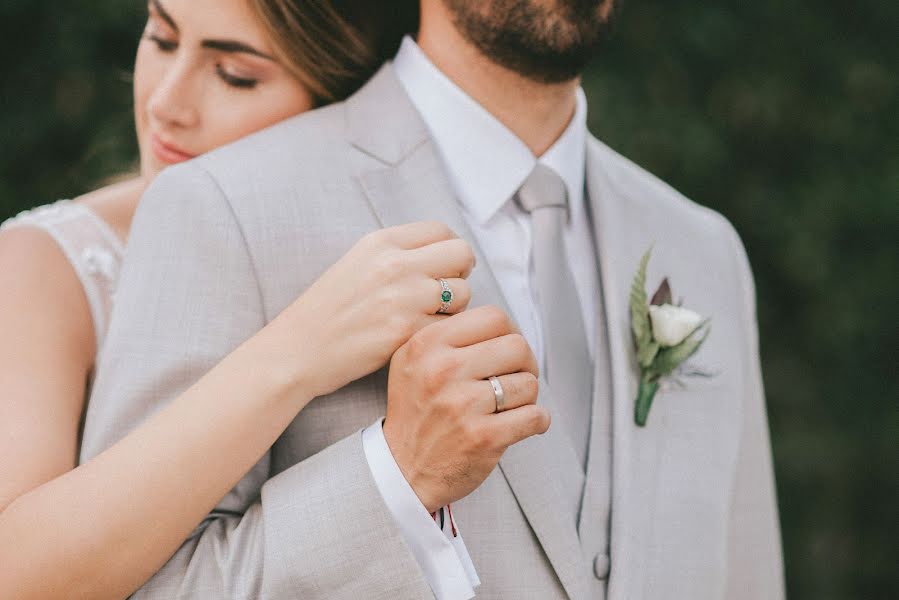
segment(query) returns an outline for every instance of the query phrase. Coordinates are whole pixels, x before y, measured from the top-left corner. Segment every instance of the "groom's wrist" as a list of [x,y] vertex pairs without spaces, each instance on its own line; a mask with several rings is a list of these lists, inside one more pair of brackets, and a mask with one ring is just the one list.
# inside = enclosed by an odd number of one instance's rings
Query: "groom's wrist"
[[429,492],[429,487],[425,474],[415,468],[414,462],[407,460],[397,437],[393,434],[386,420],[382,424],[385,441],[400,472],[428,513],[433,513],[445,504]]

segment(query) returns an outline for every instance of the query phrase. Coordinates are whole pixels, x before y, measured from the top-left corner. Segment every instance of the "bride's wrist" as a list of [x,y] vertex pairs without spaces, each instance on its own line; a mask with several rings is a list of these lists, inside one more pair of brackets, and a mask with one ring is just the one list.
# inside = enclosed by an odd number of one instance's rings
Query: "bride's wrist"
[[294,352],[284,349],[282,344],[268,330],[264,329],[244,344],[250,358],[248,367],[254,370],[257,375],[262,377],[272,396],[280,400],[292,403],[298,412],[316,396],[316,370],[314,365]]

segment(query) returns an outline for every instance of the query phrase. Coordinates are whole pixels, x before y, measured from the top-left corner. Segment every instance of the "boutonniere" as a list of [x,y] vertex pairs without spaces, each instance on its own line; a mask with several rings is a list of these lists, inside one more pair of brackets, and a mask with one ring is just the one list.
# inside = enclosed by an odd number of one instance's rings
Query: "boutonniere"
[[[666,276],[649,302],[645,288],[646,270],[652,251],[651,247],[643,256],[633,280],[630,292],[630,304],[631,324],[640,376],[638,392],[635,404],[635,421],[638,426],[645,426],[652,402],[662,380],[667,378],[698,350],[708,334],[710,328],[706,326],[709,320],[694,312],[673,303],[671,289]],[[712,375],[699,370],[693,370],[682,374],[706,376]],[[704,328],[701,336],[697,335]]]

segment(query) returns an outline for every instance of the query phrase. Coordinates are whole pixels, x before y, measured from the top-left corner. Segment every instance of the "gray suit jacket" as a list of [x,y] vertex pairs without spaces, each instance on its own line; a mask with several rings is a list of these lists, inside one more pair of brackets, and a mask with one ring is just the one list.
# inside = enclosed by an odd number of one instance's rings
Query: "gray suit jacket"
[[[584,508],[576,518],[584,475],[562,433],[554,430],[511,447],[484,484],[453,508],[482,582],[479,598],[594,598],[602,595],[606,541],[610,535],[611,570],[607,584],[610,598],[780,598],[783,594],[778,523],[758,351],[753,280],[739,237],[723,217],[686,199],[593,138],[587,152],[588,191],[594,220],[605,312],[598,318],[607,328],[596,373],[611,373],[613,436],[610,523],[591,515],[592,473],[587,470]],[[425,219],[439,219],[473,242],[429,135],[388,65],[349,101],[302,115],[159,175],[136,214],[111,326],[86,416],[81,459],[94,457],[176,396],[280,312],[364,234],[384,226]],[[431,592],[377,490],[363,454],[360,430],[386,412],[385,370],[312,402],[158,573],[135,596],[139,598],[427,598]],[[632,421],[637,374],[629,330],[628,289],[641,255],[652,242],[656,244],[647,279],[652,288],[666,275],[691,308],[714,319],[711,334],[694,360],[721,375],[658,395],[646,429]],[[471,277],[475,305],[505,303],[483,256]],[[551,393],[544,389],[539,400],[554,412]]]

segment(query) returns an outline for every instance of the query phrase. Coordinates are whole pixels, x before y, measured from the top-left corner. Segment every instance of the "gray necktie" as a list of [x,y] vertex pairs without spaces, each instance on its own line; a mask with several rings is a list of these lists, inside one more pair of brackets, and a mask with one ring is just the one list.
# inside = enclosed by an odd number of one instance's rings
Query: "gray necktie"
[[593,384],[593,369],[588,350],[582,311],[564,245],[564,227],[568,214],[567,193],[563,179],[550,168],[538,163],[517,193],[520,206],[531,215],[533,245],[532,252],[543,331],[545,378],[551,387],[562,421],[585,468],[588,448]]

